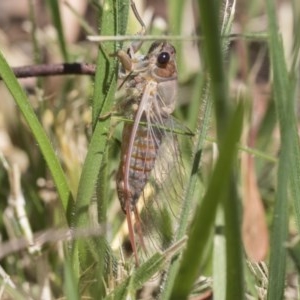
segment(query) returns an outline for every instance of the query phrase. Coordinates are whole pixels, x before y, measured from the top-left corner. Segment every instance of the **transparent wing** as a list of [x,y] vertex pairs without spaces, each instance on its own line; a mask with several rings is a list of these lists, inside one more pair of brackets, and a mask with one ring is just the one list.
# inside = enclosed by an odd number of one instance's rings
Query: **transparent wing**
[[184,128],[174,117],[169,117],[164,119],[158,126],[154,124],[149,125],[149,131],[151,135],[163,136],[157,155],[154,167],[151,173],[151,176],[139,200],[140,207],[140,225],[147,253],[150,254],[154,251],[163,250],[171,245],[177,229],[183,203],[183,193],[188,169],[185,163],[185,157],[192,157],[188,154],[191,143],[191,133]]

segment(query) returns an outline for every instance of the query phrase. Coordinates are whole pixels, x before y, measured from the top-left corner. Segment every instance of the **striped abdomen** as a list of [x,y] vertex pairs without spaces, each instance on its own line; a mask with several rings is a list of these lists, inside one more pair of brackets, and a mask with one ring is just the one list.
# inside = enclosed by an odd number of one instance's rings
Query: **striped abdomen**
[[[133,124],[124,123],[121,151],[121,160],[117,175],[117,190],[122,209],[126,214],[126,202],[130,200],[130,210],[133,210],[148,180],[151,172],[154,166],[158,150],[161,143],[162,136],[160,131],[152,128],[150,133],[148,127],[139,125],[134,140],[131,156],[129,158],[128,145],[132,131]],[[126,177],[125,172],[129,172],[127,176],[128,180],[129,191],[126,191],[124,185],[124,181]],[[128,171],[126,169],[126,163],[127,159],[130,159]]]

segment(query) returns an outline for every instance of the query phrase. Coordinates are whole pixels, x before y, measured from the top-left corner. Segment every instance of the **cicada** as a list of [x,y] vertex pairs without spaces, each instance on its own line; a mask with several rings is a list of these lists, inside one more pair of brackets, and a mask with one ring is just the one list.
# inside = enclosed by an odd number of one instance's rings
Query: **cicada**
[[[181,182],[182,177],[174,174],[179,174],[182,170],[176,135],[177,124],[171,115],[176,107],[177,91],[178,84],[177,79],[176,52],[173,45],[165,41],[154,41],[145,56],[137,56],[136,52],[140,45],[135,43],[125,51],[121,50],[117,54],[120,60],[119,77],[121,81],[121,88],[124,92],[124,96],[118,105],[118,111],[129,121],[125,122],[122,135],[120,164],[117,172],[116,183],[118,196],[122,209],[126,216],[130,241],[137,266],[139,262],[136,239],[138,235],[139,245],[147,252],[148,247],[145,243],[144,236],[162,222],[155,219],[158,211],[161,217],[169,208],[170,201],[179,195],[178,189],[182,186]],[[150,181],[156,192],[155,200],[149,200],[144,205],[144,212],[140,213],[137,207],[140,198],[145,198],[145,187]],[[169,223],[168,218],[163,218],[164,226]],[[170,212],[175,215],[179,214],[177,210]],[[149,216],[141,219],[141,215]],[[152,240],[157,239],[152,236]]]

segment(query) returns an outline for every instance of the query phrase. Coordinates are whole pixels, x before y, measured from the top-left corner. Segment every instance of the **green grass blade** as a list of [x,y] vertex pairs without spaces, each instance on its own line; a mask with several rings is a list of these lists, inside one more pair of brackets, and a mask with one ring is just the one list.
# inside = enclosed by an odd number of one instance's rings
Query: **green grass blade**
[[68,259],[65,263],[64,268],[64,290],[66,298],[66,299],[71,300],[79,300],[80,298],[78,293],[78,289],[76,285],[76,283],[70,261]]
[[217,129],[218,141],[222,140],[222,136],[226,129],[226,124],[228,121],[228,101],[227,84],[224,71],[222,49],[220,40],[219,23],[219,10],[217,6],[217,2],[213,2],[205,0],[198,0],[201,19],[202,20],[201,24],[203,31],[205,41],[204,44],[204,54],[208,64],[208,69],[211,79],[211,91],[214,102],[215,115],[217,124]]
[[66,214],[69,206],[73,204],[73,199],[66,178],[59,161],[53,149],[50,141],[35,114],[23,89],[19,84],[1,52],[0,53],[0,74],[5,84],[15,100],[18,107],[22,113],[46,161],[56,186],[61,202],[61,208],[60,212],[63,222],[67,224]]
[[38,40],[37,37],[37,26],[36,22],[34,9],[35,9],[33,0],[30,0],[29,3],[29,15],[31,23],[31,32],[32,42],[34,54],[34,60],[37,64],[41,63],[41,53]]
[[286,268],[286,248],[284,244],[286,242],[288,230],[288,192],[289,180],[291,180],[294,205],[298,214],[299,212],[299,181],[296,177],[299,172],[299,145],[296,127],[296,121],[293,106],[291,87],[285,61],[282,42],[278,34],[278,28],[276,20],[276,16],[275,5],[273,1],[267,0],[267,11],[269,22],[269,36],[270,54],[273,71],[273,83],[276,109],[278,117],[281,136],[281,147],[278,166],[277,181],[277,192],[275,202],[272,232],[271,237],[270,267],[269,276],[268,299],[283,299]]
[[[211,79],[211,91],[215,106],[215,114],[217,129],[218,144],[222,146],[222,141],[227,131],[227,125],[231,118],[230,108],[228,100],[228,89],[223,64],[222,51],[227,48],[226,44],[221,45],[218,24],[219,16],[219,10],[216,2],[200,0],[199,5],[201,19],[201,23],[205,39],[204,44],[205,57],[208,63],[208,68]],[[224,195],[223,203],[224,205],[225,227],[226,247],[226,299],[238,299],[243,297],[244,289],[243,278],[242,245],[240,233],[240,226],[239,205],[234,174],[230,173],[229,177],[231,178],[228,182],[228,194]],[[223,24],[223,29],[228,30],[232,21],[234,13],[234,3],[232,8],[225,9],[224,14],[229,14],[228,21]],[[227,151],[223,148],[220,148],[220,157],[222,156],[221,151]],[[221,172],[218,176],[223,176]],[[215,210],[212,215],[214,217]]]
[[59,44],[62,56],[65,61],[66,62],[70,61],[69,60],[67,49],[66,42],[62,25],[61,18],[60,10],[59,5],[57,0],[49,0],[47,1],[50,9],[53,22],[55,28],[57,32]]
[[164,267],[167,262],[173,257],[178,254],[186,242],[186,237],[184,237],[176,243],[170,247],[163,253],[157,253],[152,256],[145,262],[141,266],[137,268],[111,293],[107,297],[106,299],[134,299],[137,291],[141,289],[145,282],[150,281],[153,276],[157,276],[157,273],[161,271]]
[[[224,200],[225,227],[226,247],[226,299],[244,299],[244,283],[243,260],[243,254],[241,234],[240,206],[241,204],[238,197],[236,183],[234,174],[230,173],[229,192],[226,196]],[[218,176],[222,176],[221,172]],[[242,128],[242,122],[240,125]]]
[[[292,120],[292,127],[293,129],[291,133],[293,135],[292,152],[292,159],[293,161],[291,165],[291,188],[293,199],[293,203],[295,212],[295,216],[298,230],[300,233],[300,186],[299,182],[300,174],[300,147],[298,139],[297,118],[295,115],[294,108],[291,104],[288,107],[291,113],[294,114],[294,118]],[[300,35],[299,31],[295,31],[294,36],[295,34],[293,61],[291,65],[291,70],[289,76],[290,81],[291,79],[291,90],[294,92],[290,99],[294,99],[294,103],[297,103],[299,98],[299,84],[298,86],[299,78],[299,67],[300,39]],[[295,28],[299,28],[298,27],[300,20],[299,8],[300,8],[298,1],[293,1],[294,8]]]
[[[104,115],[110,112],[114,101],[116,85],[116,63],[112,60],[108,60],[108,53],[115,53],[116,47],[114,42],[109,44],[105,44],[105,48],[100,47],[97,62],[97,71],[95,77],[95,85],[92,105],[93,109],[93,125],[94,131],[91,139],[81,175],[76,202],[74,222],[75,227],[85,227],[93,225],[90,221],[89,207],[93,200],[94,194],[98,200],[98,220],[103,226],[105,225],[107,200],[106,189],[107,191],[106,160],[107,143],[109,134],[110,122],[109,118],[99,121],[99,116]],[[125,21],[120,22],[120,7],[122,7],[123,18],[127,18],[127,13],[126,6],[123,0],[116,2],[114,1],[106,1],[103,10],[99,11],[100,26],[102,35],[117,35],[118,30],[124,32],[126,28],[118,29],[118,23],[124,24]],[[88,247],[86,247],[85,241],[77,241],[74,246],[74,263],[77,269],[77,273],[79,276],[79,269],[84,270],[88,268],[93,261],[93,256],[89,254]],[[99,241],[97,251],[90,250],[99,255],[98,261],[99,263],[97,274],[101,277],[102,272],[106,256],[110,250],[103,236]],[[90,246],[96,243],[89,243]],[[80,268],[78,259],[80,259]]]
[[300,273],[300,241],[299,236],[296,236],[287,246],[287,248],[289,255],[293,261],[296,267],[298,274]]
[[[223,272],[214,272],[214,292],[223,298],[230,299],[242,299],[244,295],[244,283],[243,260],[243,255],[241,233],[240,202],[238,198],[236,183],[236,175],[232,172],[229,184],[229,194],[225,198],[223,203],[224,223],[223,222],[225,236],[219,233],[219,241],[221,244],[219,248],[213,250],[219,252],[217,257],[213,257],[218,261],[214,261],[214,264],[221,263],[227,275],[221,274]],[[235,0],[231,5],[229,1],[225,1],[222,8],[224,16],[222,26],[222,35],[227,35],[230,33],[235,13]],[[224,53],[228,53],[229,41],[227,40],[223,40],[222,47]],[[221,120],[218,127],[218,136],[223,135],[219,131],[225,125]],[[216,109],[217,125],[218,123],[218,110]],[[221,111],[223,108],[219,103]],[[211,57],[211,62],[213,62],[213,57]],[[224,289],[226,286],[226,291],[224,294]],[[220,223],[219,228],[223,225]],[[226,252],[219,253],[223,250]],[[226,257],[226,261],[224,261],[224,257]]]
[[[198,178],[198,170],[202,156],[202,150],[204,147],[205,142],[210,123],[212,110],[212,102],[209,96],[209,91],[208,86],[205,91],[205,95],[203,96],[204,106],[203,108],[198,110],[203,114],[201,120],[202,120],[201,124],[198,124],[198,128],[197,139],[195,145],[195,151],[193,157],[193,164],[190,177],[188,183],[186,191],[183,198],[185,202],[182,210],[180,218],[179,225],[176,236],[176,241],[183,237],[186,232],[187,227],[193,198],[194,198],[194,193]],[[167,277],[162,294],[162,299],[168,299],[171,295],[174,284],[175,278],[179,268],[180,262],[178,258],[172,261],[172,263],[168,271]]]
[[[112,83],[115,84],[116,80],[116,61],[108,60],[108,55],[115,53],[117,49],[121,46],[115,42],[111,42],[109,43],[105,43],[105,47],[100,45],[97,63],[97,71],[95,77],[95,86],[94,95],[92,103],[93,115],[93,129],[99,122],[99,116],[103,115],[110,112],[112,102],[106,107],[107,101],[106,96],[110,89]],[[126,30],[126,26],[127,22],[129,5],[128,1],[122,0],[115,1],[106,1],[105,5],[100,13],[99,19],[100,25],[100,34],[113,36],[125,34]]]
[[[170,0],[172,1],[168,1],[169,17],[170,30],[173,35],[180,35],[182,31],[183,13],[185,6],[186,2],[184,1],[174,1]],[[178,42],[174,41],[174,45],[176,49],[177,65],[179,72],[178,76],[180,77],[178,78],[184,77],[183,75],[185,72],[185,67],[183,61],[183,49],[182,42]]]
[[269,275],[268,298],[274,300],[278,299],[283,299],[284,286],[286,267],[286,247],[283,245],[287,238],[288,227],[287,200],[287,192],[289,173],[288,169],[289,165],[288,156],[284,153],[280,155],[278,170],[278,183],[277,192],[275,200],[274,215],[273,224],[271,234],[270,256]]
[[139,267],[123,282],[116,288],[114,290],[111,294],[106,297],[106,299],[135,299],[136,291],[141,288],[146,281],[150,280],[152,276],[154,276],[157,272],[161,270],[162,267],[165,262],[165,258],[161,253],[156,253],[148,260]]
[[229,190],[229,181],[233,163],[236,157],[236,144],[238,141],[241,133],[243,114],[242,104],[240,104],[237,109],[230,122],[227,131],[220,149],[220,155],[213,172],[211,180],[206,193],[201,204],[198,208],[193,219],[187,245],[187,248],[183,254],[181,265],[175,281],[174,288],[172,292],[171,299],[186,299],[201,267],[201,262],[202,264],[207,241],[213,227],[218,204],[226,197],[230,197]]
[[[198,115],[198,119],[201,120],[201,124],[198,124],[197,139],[195,143],[195,147],[192,171],[187,187],[186,192],[183,198],[185,202],[180,220],[178,234],[176,238],[180,238],[184,233],[186,231],[191,202],[194,198],[194,193],[198,175],[198,170],[200,162],[202,156],[202,152],[207,134],[209,128],[212,108],[213,103],[210,96],[210,80],[206,80],[205,84],[204,95],[202,96],[204,107],[199,111],[200,117]],[[175,260],[172,264],[170,269],[163,293],[163,298],[169,298],[174,282],[175,277],[179,267],[179,261]],[[233,21],[234,11],[231,6],[226,13],[224,17],[224,23],[222,27],[222,34],[227,34],[230,30]],[[217,39],[218,43],[215,47],[222,47],[222,51],[226,52],[228,48],[227,46],[228,42],[225,40],[223,40],[222,46]],[[214,62],[214,57],[211,55],[211,61]],[[215,88],[219,88],[219,82],[218,82]],[[198,76],[200,81],[202,79]]]

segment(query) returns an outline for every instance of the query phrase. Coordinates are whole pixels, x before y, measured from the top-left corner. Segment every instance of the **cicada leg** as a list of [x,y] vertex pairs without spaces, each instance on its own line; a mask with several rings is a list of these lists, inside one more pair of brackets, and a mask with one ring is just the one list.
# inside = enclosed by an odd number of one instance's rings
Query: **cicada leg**
[[128,228],[128,232],[131,245],[133,253],[135,258],[136,266],[139,266],[139,261],[136,244],[135,239],[135,235],[134,231],[136,230],[139,238],[139,242],[145,253],[147,253],[146,247],[144,242],[142,230],[141,221],[137,207],[134,207],[134,212],[133,210],[134,216],[134,221],[133,223],[132,216],[132,212],[130,208],[130,201],[127,201],[126,206],[126,217]]
[[134,233],[134,226],[133,222],[132,217],[131,205],[128,197],[124,197],[127,198],[126,205],[126,218],[128,229],[129,238],[133,253],[135,258],[136,266],[139,266],[139,260],[136,245]]
[[[145,251],[145,246],[142,235],[141,224],[139,214],[136,207],[132,208],[132,200],[130,191],[129,184],[128,172],[124,174],[124,197],[126,218],[131,246],[135,258],[136,266],[140,265],[138,256],[136,243],[135,238],[135,233],[134,226],[138,227],[137,228],[137,232],[141,246]],[[121,86],[126,82],[126,79],[133,70],[133,62],[135,53],[140,49],[142,45],[142,41],[133,41],[130,45],[126,50],[120,50],[115,53],[115,56],[117,56],[125,72],[126,73],[122,74],[124,80]],[[136,18],[141,26],[141,30],[136,34],[139,36],[143,36],[146,31],[146,27],[136,8],[134,0],[130,0],[131,8]],[[129,166],[130,156],[125,164]],[[130,149],[129,153],[133,152]],[[133,143],[133,138],[131,142]],[[122,76],[119,77],[122,78]]]
[[[117,56],[124,69],[128,72],[132,71],[132,57],[133,59],[135,53],[141,48],[143,41],[139,40],[132,42],[129,47],[125,50],[122,49],[111,55],[112,56]],[[134,1],[132,0],[130,1],[131,8],[136,18],[140,24],[141,25],[141,29],[137,34],[137,36],[142,36],[144,35],[146,31],[146,27],[141,17],[138,12]]]

